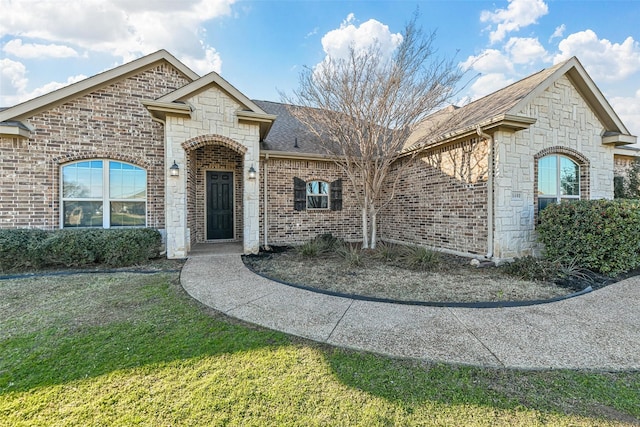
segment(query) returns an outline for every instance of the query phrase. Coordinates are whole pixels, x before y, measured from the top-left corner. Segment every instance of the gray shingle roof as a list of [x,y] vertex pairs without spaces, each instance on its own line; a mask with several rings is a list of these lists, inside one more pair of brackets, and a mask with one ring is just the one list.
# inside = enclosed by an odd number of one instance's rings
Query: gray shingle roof
[[[426,139],[426,145],[446,139],[447,135],[454,134],[459,131],[471,128],[507,114],[514,114],[513,108],[523,99],[537,88],[557,70],[564,66],[566,62],[564,62],[538,72],[490,94],[461,107],[448,107],[425,118],[416,128],[406,147],[413,145],[421,139]],[[425,138],[426,133],[430,134]]]
[[268,101],[253,100],[253,102],[268,114],[278,115],[270,130],[266,138],[261,143],[261,149],[294,153],[309,154],[325,154],[325,152],[319,144],[316,136],[312,134],[306,129],[305,125],[292,116],[289,110],[291,108],[304,108],[296,106]]

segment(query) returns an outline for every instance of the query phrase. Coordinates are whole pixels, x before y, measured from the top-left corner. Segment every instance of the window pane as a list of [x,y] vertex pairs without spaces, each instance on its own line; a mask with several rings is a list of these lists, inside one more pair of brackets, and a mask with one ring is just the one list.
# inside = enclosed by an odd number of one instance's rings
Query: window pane
[[112,226],[146,226],[146,215],[145,202],[111,202],[110,221]]
[[545,208],[550,204],[552,204],[556,203],[557,198],[550,198],[540,197],[538,200],[538,212],[542,211]]
[[95,201],[65,201],[63,204],[64,227],[103,227],[103,206],[102,202]]
[[62,167],[63,185],[63,198],[102,198],[102,176],[103,178],[102,169],[103,161],[88,161],[86,162],[80,162]]
[[538,195],[557,195],[557,156],[548,156],[541,158],[538,162]]
[[307,192],[309,195],[314,194],[320,194],[327,195],[328,193],[328,183],[320,181],[312,181],[307,184]]
[[561,156],[560,161],[560,167],[561,195],[566,196],[579,196],[579,167],[576,163],[569,159]]
[[328,208],[328,196],[308,196],[307,199],[307,207],[311,209],[324,209]]
[[109,163],[110,170],[109,173],[109,183],[110,187],[109,192],[111,199],[144,199],[146,196],[146,171],[138,167],[124,163],[111,161]]

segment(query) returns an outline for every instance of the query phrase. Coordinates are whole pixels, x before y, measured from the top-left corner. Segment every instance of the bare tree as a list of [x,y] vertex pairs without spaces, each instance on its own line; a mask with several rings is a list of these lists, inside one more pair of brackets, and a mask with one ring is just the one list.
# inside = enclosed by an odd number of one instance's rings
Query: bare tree
[[384,54],[378,41],[363,49],[356,49],[353,44],[345,58],[328,58],[314,68],[305,68],[300,75],[300,83],[292,98],[283,95],[284,102],[306,108],[290,108],[291,114],[307,126],[309,131],[318,137],[323,148],[342,169],[353,185],[362,215],[362,248],[375,248],[377,237],[377,216],[381,208],[393,198],[393,190],[383,201],[383,190],[390,185],[394,188],[399,174],[389,183],[389,172],[393,163],[407,152],[403,149],[414,127],[429,114],[444,106],[456,94],[456,86],[464,74],[452,59],[444,59],[436,55],[433,45],[435,33],[426,34],[416,25],[417,13],[404,29],[401,42],[391,56]]

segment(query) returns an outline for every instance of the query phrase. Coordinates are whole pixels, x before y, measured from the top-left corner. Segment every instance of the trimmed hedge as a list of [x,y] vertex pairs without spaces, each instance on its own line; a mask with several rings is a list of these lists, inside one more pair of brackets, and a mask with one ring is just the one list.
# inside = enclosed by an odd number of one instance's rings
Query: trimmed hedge
[[573,263],[580,267],[612,276],[640,267],[640,200],[591,200],[589,201],[578,201],[547,206],[541,213],[541,223],[537,228],[539,240],[545,245],[544,255],[547,259]]
[[48,231],[33,229],[0,229],[0,272],[22,271],[41,268],[80,267],[103,265],[110,267],[122,267],[137,264],[158,257],[161,249],[161,234],[156,230],[145,228],[133,229],[81,229]]

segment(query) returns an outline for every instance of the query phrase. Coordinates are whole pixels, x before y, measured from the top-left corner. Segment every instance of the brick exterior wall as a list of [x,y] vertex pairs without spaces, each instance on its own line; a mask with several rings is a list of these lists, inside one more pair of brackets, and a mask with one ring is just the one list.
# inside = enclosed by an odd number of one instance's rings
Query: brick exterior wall
[[488,166],[488,142],[477,139],[468,140],[425,152],[413,159],[405,159],[397,163],[390,176],[385,199],[389,199],[394,180],[396,180],[395,196],[382,211],[379,220],[379,234],[382,239],[418,244],[466,254],[485,254],[487,250],[487,188]]
[[51,229],[60,227],[60,167],[66,163],[82,159],[104,158],[128,162],[147,170],[147,226],[161,229],[165,227],[164,208],[164,136],[162,126],[154,121],[139,100],[157,98],[189,82],[183,75],[168,64],[157,64],[151,68],[37,114],[25,121],[36,129],[27,140],[11,138],[0,138],[0,151],[2,178],[2,186],[0,192],[0,227],[7,228],[23,227]]
[[[360,241],[362,237],[361,232],[361,211],[357,204],[353,187],[340,168],[332,162],[326,161],[281,159],[271,158],[267,160],[263,158],[260,163],[260,245],[264,245],[264,186],[265,166],[267,173],[267,227],[269,245],[284,245],[301,243],[323,233],[331,233],[335,236],[350,241]],[[324,181],[330,183],[341,178],[343,191],[342,198],[342,210],[337,211],[325,210],[310,210],[298,211],[294,210],[294,191],[293,180],[295,176],[306,182],[316,180]]]

